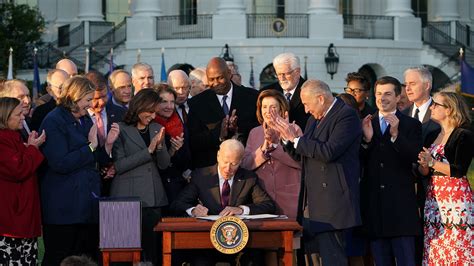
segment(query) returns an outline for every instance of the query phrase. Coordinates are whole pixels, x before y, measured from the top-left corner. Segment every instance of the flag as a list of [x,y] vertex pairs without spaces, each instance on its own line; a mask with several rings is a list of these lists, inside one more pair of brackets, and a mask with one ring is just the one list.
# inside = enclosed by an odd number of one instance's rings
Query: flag
[[461,61],[461,91],[464,95],[474,97],[474,68],[468,64],[464,58],[462,58]]
[[8,69],[7,80],[12,80],[13,78],[13,61],[12,56],[13,50],[10,46],[9,53]]
[[86,48],[85,51],[85,57],[86,55],[85,62],[84,73],[88,73],[89,72],[90,56],[89,52],[90,52],[88,48]]
[[251,56],[250,69],[251,67],[250,72],[250,74],[249,83],[251,87],[255,89],[254,73],[253,66],[253,59]]
[[166,82],[167,80],[167,76],[165,64],[164,55],[164,49],[162,46],[161,53],[162,60],[161,65],[161,82]]
[[307,56],[303,57],[305,58],[304,67],[304,79],[306,80],[308,79],[307,72]]
[[113,48],[111,48],[110,50],[110,54],[109,69],[109,76],[114,70],[113,55]]
[[37,48],[34,48],[34,53],[33,60],[34,68],[33,87],[32,93],[33,95],[33,99],[38,99],[39,91],[40,93],[41,84],[39,74],[39,72],[37,60]]

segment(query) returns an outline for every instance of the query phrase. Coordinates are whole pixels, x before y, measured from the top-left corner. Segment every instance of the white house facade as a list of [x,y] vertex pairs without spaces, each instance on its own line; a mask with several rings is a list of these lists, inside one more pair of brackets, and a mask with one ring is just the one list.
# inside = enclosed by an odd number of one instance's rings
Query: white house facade
[[[290,51],[299,56],[303,75],[324,80],[337,92],[342,91],[347,73],[357,71],[364,73],[373,81],[379,77],[389,74],[402,80],[404,69],[416,65],[425,65],[431,68],[437,87],[459,80],[457,52],[461,46],[465,47],[467,58],[471,60],[474,38],[470,28],[474,20],[474,0],[172,0],[25,0],[16,2],[37,5],[48,25],[43,38],[48,45],[43,47],[43,60],[47,68],[57,59],[64,56],[73,58],[80,68],[84,68],[86,48],[90,56],[90,67],[107,73],[110,49],[113,48],[114,64],[128,70],[138,61],[149,63],[154,68],[155,80],[159,81],[161,70],[161,52],[163,47],[166,68],[178,64],[189,64],[195,67],[205,66],[210,57],[224,55],[227,43],[229,55],[239,67],[243,83],[248,86],[252,67],[256,88],[273,80],[271,65],[273,57],[280,53]],[[338,57],[337,71],[331,79],[325,57],[336,57],[335,51]],[[329,51],[330,43],[336,48]]]

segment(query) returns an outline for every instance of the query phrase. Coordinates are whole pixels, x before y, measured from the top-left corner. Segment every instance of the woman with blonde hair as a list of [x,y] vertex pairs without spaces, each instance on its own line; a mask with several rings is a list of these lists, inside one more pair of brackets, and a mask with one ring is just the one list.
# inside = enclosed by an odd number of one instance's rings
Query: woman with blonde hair
[[453,92],[438,92],[433,97],[433,103],[431,107],[431,119],[440,124],[441,130],[435,134],[427,136],[427,143],[432,144],[427,148],[423,148],[419,155],[419,170],[423,175],[431,177],[426,196],[424,215],[424,244],[423,265],[474,265],[474,257],[473,229],[474,221],[474,197],[466,175],[474,153],[474,133],[469,129],[470,123],[468,107],[460,95]]
[[[62,260],[68,256],[85,254],[97,260],[98,232],[98,202],[97,198],[100,194],[100,177],[97,167],[97,154],[96,150],[98,146],[97,129],[88,115],[87,111],[90,107],[95,88],[89,80],[81,76],[74,76],[63,83],[61,94],[57,100],[57,107],[46,116],[40,128],[44,129],[48,137],[42,148],[48,163],[40,184],[43,221],[43,230],[45,250],[43,265],[59,265]],[[109,144],[114,142],[106,140]]]
[[21,102],[15,98],[4,97],[0,99],[0,200],[2,207],[0,214],[0,265],[36,265],[38,256],[37,237],[41,235],[41,224],[39,192],[36,171],[43,160],[43,156],[38,148],[45,140],[46,135],[44,133],[39,136],[34,130],[29,136],[27,143],[23,142],[19,131],[23,126],[24,116]]

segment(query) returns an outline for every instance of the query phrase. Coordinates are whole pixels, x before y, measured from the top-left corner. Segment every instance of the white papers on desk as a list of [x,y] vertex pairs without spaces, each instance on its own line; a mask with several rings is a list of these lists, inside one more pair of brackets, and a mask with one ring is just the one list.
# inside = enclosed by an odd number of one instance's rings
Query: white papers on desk
[[[244,220],[246,219],[248,220],[263,219],[287,219],[289,218],[285,215],[264,214],[263,214],[260,214],[256,215],[236,215],[236,217],[237,217]],[[195,218],[213,221],[215,221],[223,216],[215,215],[208,215],[210,216],[205,216],[197,217]]]

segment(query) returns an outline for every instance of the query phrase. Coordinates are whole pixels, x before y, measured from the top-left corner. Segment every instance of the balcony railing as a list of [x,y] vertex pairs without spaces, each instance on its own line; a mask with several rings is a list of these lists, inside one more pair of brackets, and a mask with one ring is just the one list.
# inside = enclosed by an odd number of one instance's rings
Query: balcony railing
[[430,27],[435,29],[449,36],[451,35],[451,22],[447,21],[439,21],[435,22],[429,22]]
[[248,38],[308,38],[308,14],[285,14],[284,18],[278,18],[276,14],[247,14],[247,34]]
[[126,41],[126,18],[123,21],[114,27],[104,34],[97,40],[91,43],[90,56],[90,65],[92,66],[107,57],[111,48],[115,48]]
[[376,39],[394,39],[394,17],[388,16],[357,15],[343,15],[344,25],[344,38]]
[[89,23],[89,40],[91,43],[96,41],[103,36],[104,36],[104,34],[108,32],[114,28],[114,24],[113,22],[99,21],[92,21],[90,22]]
[[459,21],[456,21],[456,41],[464,46],[469,48],[474,49],[474,31],[471,30],[469,26],[461,24]]
[[173,39],[212,38],[212,15],[198,15],[192,19],[186,19],[185,17],[177,15],[179,16],[163,16],[157,17],[157,33],[156,40]]

